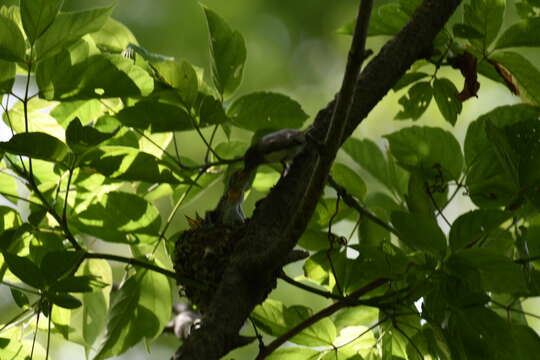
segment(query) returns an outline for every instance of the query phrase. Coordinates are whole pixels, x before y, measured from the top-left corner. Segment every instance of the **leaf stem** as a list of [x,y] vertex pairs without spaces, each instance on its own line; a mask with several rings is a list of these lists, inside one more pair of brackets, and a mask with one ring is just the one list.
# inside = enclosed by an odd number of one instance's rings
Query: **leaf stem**
[[323,297],[332,299],[341,300],[345,297],[338,295],[334,294],[330,292],[318,289],[295,280],[287,275],[283,270],[277,277],[291,285],[303,290]]
[[348,193],[346,189],[340,185],[329,175],[328,178],[328,184],[337,191],[337,192],[342,198],[345,203],[349,206],[354,209],[359,213],[367,218],[373,222],[379,225],[393,234],[399,237],[397,230],[393,228],[393,227],[364,208],[355,200],[353,196]]

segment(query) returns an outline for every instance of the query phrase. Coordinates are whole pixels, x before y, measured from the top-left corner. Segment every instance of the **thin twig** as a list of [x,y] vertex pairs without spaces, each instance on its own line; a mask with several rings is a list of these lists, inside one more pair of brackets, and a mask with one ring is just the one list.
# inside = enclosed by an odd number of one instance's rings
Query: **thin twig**
[[334,294],[330,292],[318,289],[295,280],[290,277],[283,271],[278,275],[278,279],[279,278],[293,286],[308,292],[324,297],[339,300],[341,300],[345,297],[338,295]]
[[363,207],[355,200],[353,196],[349,194],[345,188],[340,185],[329,175],[328,178],[328,183],[331,187],[335,189],[337,193],[341,196],[344,202],[350,207],[356,210],[360,214],[397,236],[399,236],[397,230],[390,225],[373,214]]

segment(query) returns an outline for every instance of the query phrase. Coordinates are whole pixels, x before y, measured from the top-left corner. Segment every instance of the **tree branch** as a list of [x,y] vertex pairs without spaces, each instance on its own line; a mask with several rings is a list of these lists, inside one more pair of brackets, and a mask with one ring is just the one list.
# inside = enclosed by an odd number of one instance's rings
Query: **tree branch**
[[388,42],[374,59],[367,65],[358,78],[345,125],[344,136],[335,144],[324,144],[333,117],[335,100],[319,112],[312,127],[307,134],[313,141],[308,143],[305,150],[294,159],[287,175],[282,178],[265,199],[258,204],[243,236],[238,241],[200,329],[196,330],[175,353],[174,360],[217,360],[240,344],[238,332],[254,307],[263,300],[271,290],[279,273],[282,260],[290,252],[305,229],[324,187],[328,171],[339,146],[353,131],[415,61],[424,57],[431,52],[433,40],[460,3],[460,0],[425,0],[409,22],[394,39]]

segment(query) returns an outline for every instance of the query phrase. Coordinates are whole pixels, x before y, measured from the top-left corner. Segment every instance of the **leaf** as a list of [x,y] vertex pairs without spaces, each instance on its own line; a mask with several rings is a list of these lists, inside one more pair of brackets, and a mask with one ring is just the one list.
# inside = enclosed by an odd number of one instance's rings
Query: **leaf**
[[47,113],[47,109],[51,107],[53,103],[33,96],[28,102],[26,112],[27,117],[25,117],[25,110],[22,102],[18,102],[13,105],[8,112],[4,112],[3,117],[4,123],[12,129],[16,133],[21,133],[26,132],[25,125],[25,118],[28,118],[28,131],[33,132],[42,132],[63,140],[65,135],[65,129],[58,124],[56,120]]
[[369,23],[368,32],[368,36],[387,35],[391,36],[398,32],[406,25],[409,20],[409,15],[401,9],[400,4],[392,3],[390,4],[385,4],[378,7],[373,13]]
[[309,348],[299,347],[290,347],[288,348],[280,348],[270,354],[267,358],[269,360],[279,360],[283,359],[294,360],[315,360],[319,358],[320,352]]
[[408,91],[408,95],[402,96],[399,100],[399,104],[402,104],[403,110],[398,113],[395,118],[398,119],[410,119],[417,120],[425,112],[431,101],[433,94],[433,90],[429,82],[425,81],[426,82],[416,82]]
[[446,240],[445,236],[433,218],[424,216],[407,213],[399,211],[394,211],[391,216],[391,220],[397,231],[401,240],[413,249],[427,251],[437,257],[442,257],[446,250]]
[[475,27],[465,24],[456,24],[453,26],[453,30],[454,36],[461,38],[470,39],[476,39],[483,38],[484,34],[476,29]]
[[525,92],[524,97],[540,107],[540,72],[536,67],[520,54],[513,52],[496,52],[489,58],[504,66],[514,77],[517,81],[521,89]]
[[0,59],[8,61],[20,62],[24,62],[25,58],[26,47],[24,37],[15,21],[9,17],[5,12],[0,12]]
[[56,138],[47,134],[39,132],[30,132],[28,133],[15,134],[8,142],[0,142],[0,149],[13,154],[27,156],[33,158],[60,163],[64,163],[67,161],[70,154],[69,148],[62,142]]
[[491,143],[486,132],[486,121],[499,128],[503,128],[524,121],[536,121],[540,115],[540,109],[524,104],[519,104],[499,107],[481,116],[470,124],[466,134],[464,146],[465,158],[469,170],[467,175],[466,184],[472,201],[479,206],[505,206],[516,200],[520,189],[516,184],[515,174],[505,170],[500,162],[502,154],[497,155],[495,145]]
[[61,102],[50,111],[50,115],[62,126],[66,129],[70,122],[76,118],[80,119],[82,125],[88,125],[89,123],[94,121],[103,114],[103,106],[96,98],[91,100],[67,101]]
[[433,83],[433,87],[434,97],[440,111],[446,121],[455,126],[457,119],[457,115],[461,113],[462,108],[462,104],[458,97],[458,91],[454,84],[449,80],[445,78],[436,78]]
[[81,61],[72,65],[70,55],[66,50],[57,55],[39,63],[36,69],[36,79],[41,96],[49,100],[72,100],[135,96],[145,96],[150,94],[154,88],[153,80],[148,73],[136,65],[130,60],[125,58],[120,55],[102,54],[86,57]]
[[476,289],[479,287],[485,291],[500,293],[522,293],[527,291],[527,286],[524,274],[520,265],[515,263],[507,257],[496,253],[492,249],[478,248],[471,248],[459,251],[450,257],[447,261],[447,265],[450,271],[466,281],[471,289]]
[[496,44],[495,48],[499,49],[511,47],[536,47],[540,46],[540,40],[537,34],[540,33],[540,18],[527,18],[516,23],[509,27],[499,38]]
[[126,49],[129,44],[137,44],[137,40],[130,30],[125,25],[114,19],[109,17],[101,28],[97,31],[90,34],[90,35],[98,47],[107,49],[112,52],[120,52]]
[[519,187],[518,166],[518,160],[517,155],[511,147],[502,129],[496,126],[490,121],[485,121],[485,132],[492,148],[497,158],[498,162],[505,173],[507,178],[511,180],[513,187]]
[[161,219],[158,211],[152,204],[133,194],[121,192],[110,192],[93,203],[74,217],[73,224],[78,230],[97,237],[103,240],[113,242],[133,243],[140,242],[153,242],[157,240]]
[[138,181],[143,181],[151,183],[166,183],[177,184],[181,182],[193,183],[187,174],[180,170],[175,170],[173,165],[160,160],[152,155],[130,147],[120,146],[102,146],[85,153],[84,157],[80,159],[79,166],[84,167],[88,167],[95,170],[111,179],[117,180]]
[[484,36],[480,39],[470,40],[474,45],[484,52],[497,36],[503,22],[506,2],[505,0],[474,0],[464,5],[464,18],[467,25],[472,27]]
[[186,61],[179,62],[173,61],[163,61],[153,64],[153,66],[157,71],[161,79],[171,87],[177,89],[183,101],[188,107],[192,105],[197,98],[198,90],[198,80],[197,75],[192,65]]
[[35,42],[35,56],[37,61],[41,61],[66,48],[84,35],[99,30],[105,23],[113,9],[113,5],[108,7],[100,8],[75,12],[66,12],[58,15],[52,24],[42,36]]
[[410,171],[418,170],[424,176],[429,179],[452,180],[459,180],[463,165],[463,158],[460,146],[457,140],[451,133],[439,128],[411,126],[385,136],[389,142],[391,152],[401,166]]
[[421,72],[409,72],[405,74],[394,84],[393,88],[392,88],[394,92],[396,92],[425,77],[429,75],[428,74]]
[[[109,302],[109,295],[111,291],[111,287],[107,286],[96,291],[83,293],[80,295],[83,305],[81,309],[73,312],[71,317],[69,326],[73,329],[69,337],[71,341],[76,342],[84,346],[86,351],[89,351],[94,343],[103,332],[107,324],[107,313]],[[96,278],[105,283],[112,284],[112,274],[110,266],[107,261],[99,259],[87,259],[80,267],[78,274],[85,276],[90,276]]]
[[335,181],[340,185],[346,188],[348,193],[360,200],[364,198],[367,190],[366,185],[360,176],[354,171],[350,168],[344,164],[340,163],[334,163],[332,169],[331,174]]
[[19,308],[24,309],[28,307],[29,307],[30,303],[28,298],[26,294],[25,293],[14,288],[10,288],[11,294],[15,302]]
[[37,289],[43,289],[45,283],[45,279],[40,270],[32,261],[25,257],[21,257],[7,252],[3,252],[2,254],[7,265],[10,271],[22,281],[28,285],[33,287]]
[[243,37],[237,31],[233,31],[225,21],[218,15],[207,7],[203,6],[209,30],[210,50],[212,58],[212,70],[213,80],[216,87],[221,94],[226,95],[233,93],[239,85],[242,78],[242,74],[246,58],[246,49]]
[[[156,100],[148,99],[137,102],[134,106],[126,107],[116,114],[115,118],[119,120],[123,125],[143,130],[148,129],[153,133],[176,131],[185,131],[194,129],[194,120],[190,114],[183,108],[178,105],[160,102]],[[210,125],[206,122],[199,125],[202,127]]]
[[20,0],[20,7],[22,23],[26,34],[32,46],[36,40],[49,28],[54,21],[60,10],[64,1],[62,0]]
[[171,294],[168,280],[162,275],[143,270],[127,280],[113,299],[107,326],[107,335],[104,343],[94,359],[100,360],[121,354],[136,344],[144,338],[151,340],[160,334],[164,325],[169,319],[172,306],[171,301]]
[[343,150],[359,165],[370,173],[374,177],[389,188],[391,188],[386,160],[380,148],[372,141],[366,138],[361,140],[352,137],[347,140],[343,146]]
[[153,271],[141,270],[141,285],[140,297],[138,303],[138,317],[137,321],[139,324],[138,332],[151,341],[155,339],[162,334],[163,330],[171,318],[172,305],[172,293],[171,284],[166,276]]
[[450,247],[454,251],[475,245],[480,241],[485,238],[496,229],[498,229],[500,225],[511,217],[511,213],[493,209],[477,209],[463,214],[453,222],[449,236]]
[[0,96],[5,94],[11,92],[15,79],[16,71],[16,67],[15,63],[8,61],[0,60]]
[[[278,336],[283,334],[294,326],[310,317],[312,314],[311,309],[304,306],[296,305],[289,307],[284,306],[281,302],[272,299],[268,299],[262,304],[257,306],[252,313],[253,321],[264,331],[274,336]],[[313,346],[330,346],[338,334],[332,321],[328,318],[323,318],[290,339],[290,341],[300,345]]]
[[48,297],[48,301],[49,300],[54,304],[66,309],[74,309],[78,308],[82,306],[82,302],[80,300],[73,296],[66,293],[58,293],[54,294],[50,294]]
[[233,102],[228,110],[227,114],[236,126],[253,131],[267,129],[300,128],[308,117],[297,102],[282,94],[266,92],[258,92],[242,96]]
[[108,139],[115,134],[111,134],[103,133],[90,126],[82,126],[81,122],[77,117],[74,120],[70,122],[66,131],[66,141],[69,147],[76,153],[81,153],[87,150],[92,147],[96,146],[100,143]]
[[69,275],[74,271],[84,258],[84,252],[80,251],[49,251],[43,258],[40,265],[41,272],[45,277],[48,283],[52,283]]

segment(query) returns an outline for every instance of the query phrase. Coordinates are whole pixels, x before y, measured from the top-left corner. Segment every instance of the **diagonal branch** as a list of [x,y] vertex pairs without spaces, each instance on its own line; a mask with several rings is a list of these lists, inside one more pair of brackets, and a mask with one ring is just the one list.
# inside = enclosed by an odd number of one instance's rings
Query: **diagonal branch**
[[306,135],[313,140],[293,162],[287,175],[282,178],[266,198],[258,204],[243,236],[239,240],[201,327],[190,336],[173,356],[177,360],[212,360],[220,358],[243,342],[237,333],[255,306],[263,300],[273,287],[283,261],[294,246],[304,230],[324,187],[329,168],[341,143],[345,140],[415,61],[426,56],[431,52],[433,40],[446,23],[461,1],[457,0],[425,0],[409,22],[396,37],[387,43],[380,52],[364,69],[357,80],[344,131],[344,136],[334,143],[323,143],[329,131],[336,100],[318,113],[313,127]]

